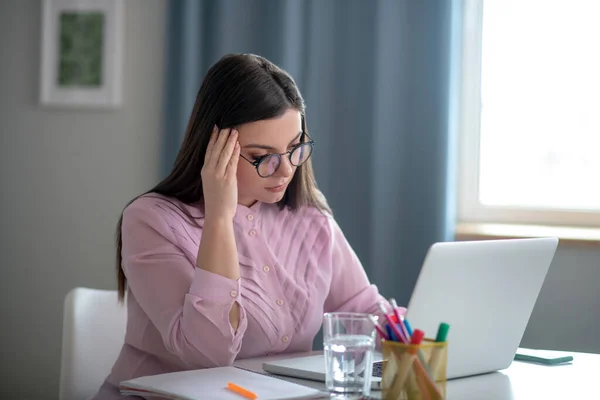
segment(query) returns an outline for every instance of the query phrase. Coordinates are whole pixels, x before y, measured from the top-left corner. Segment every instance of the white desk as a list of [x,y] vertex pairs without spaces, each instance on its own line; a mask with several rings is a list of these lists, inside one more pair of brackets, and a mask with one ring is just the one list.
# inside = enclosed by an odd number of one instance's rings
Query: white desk
[[[595,354],[568,352],[575,358],[571,364],[552,366],[546,366],[514,361],[508,369],[497,372],[466,378],[451,380],[447,382],[447,400],[492,400],[583,399],[600,399],[600,354]],[[272,375],[262,370],[263,361],[316,354],[320,352],[306,353],[235,361],[234,366],[266,375]],[[320,389],[325,390],[324,383],[278,376],[283,379]],[[376,399],[381,397],[381,391],[372,391],[371,396]]]

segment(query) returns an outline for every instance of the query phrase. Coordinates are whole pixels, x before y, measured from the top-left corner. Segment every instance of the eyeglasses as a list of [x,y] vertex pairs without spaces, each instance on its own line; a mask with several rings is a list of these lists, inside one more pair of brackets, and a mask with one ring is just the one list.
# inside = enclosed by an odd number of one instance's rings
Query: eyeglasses
[[302,138],[307,135],[309,141],[298,144],[291,150],[285,153],[279,154],[275,153],[262,156],[253,161],[248,159],[240,154],[240,156],[251,164],[256,168],[258,175],[264,178],[268,177],[276,173],[280,166],[282,161],[282,156],[288,155],[291,164],[298,167],[305,163],[310,157],[313,151],[314,146],[314,142],[307,133],[303,133]]

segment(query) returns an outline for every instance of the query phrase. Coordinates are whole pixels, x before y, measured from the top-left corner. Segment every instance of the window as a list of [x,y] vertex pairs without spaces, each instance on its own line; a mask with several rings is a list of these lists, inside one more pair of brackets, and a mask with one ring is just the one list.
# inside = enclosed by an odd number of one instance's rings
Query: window
[[459,216],[460,222],[512,223],[600,227],[600,23],[600,0],[464,0],[461,126]]

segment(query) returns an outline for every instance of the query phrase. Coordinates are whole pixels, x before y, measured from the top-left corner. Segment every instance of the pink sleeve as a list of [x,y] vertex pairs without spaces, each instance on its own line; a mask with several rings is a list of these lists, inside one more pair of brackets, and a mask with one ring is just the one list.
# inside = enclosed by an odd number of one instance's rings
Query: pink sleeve
[[[324,312],[355,312],[372,314],[378,316],[381,326],[385,325],[386,321],[378,306],[379,301],[384,301],[388,309],[392,309],[386,299],[380,295],[376,286],[371,284],[361,263],[335,220],[330,219],[330,251],[332,270],[332,278],[330,291],[325,303]],[[399,306],[399,313],[404,316],[406,309]],[[380,341],[377,339],[377,348],[380,349]]]
[[378,302],[386,300],[380,295],[376,286],[371,284],[361,263],[334,218],[329,218],[330,240],[330,252],[332,271],[332,280],[329,294],[325,302],[325,312],[331,312],[340,311],[379,314]]
[[[241,289],[240,282],[195,267],[177,244],[177,239],[164,219],[152,206],[136,207],[132,205],[126,209],[123,216],[122,233],[122,264],[131,292],[146,314],[159,331],[166,348],[191,368],[231,365],[240,351],[242,338],[247,326],[247,319],[240,293]],[[229,313],[235,300],[240,304],[240,322],[236,333],[229,322]]]

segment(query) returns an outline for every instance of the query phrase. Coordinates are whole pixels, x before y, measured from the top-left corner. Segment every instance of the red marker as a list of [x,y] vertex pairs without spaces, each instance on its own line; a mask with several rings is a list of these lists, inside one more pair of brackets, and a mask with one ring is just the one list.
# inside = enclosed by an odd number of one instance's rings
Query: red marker
[[412,336],[411,337],[410,344],[413,345],[417,345],[421,344],[422,340],[423,340],[425,335],[423,331],[419,329],[415,329]]

